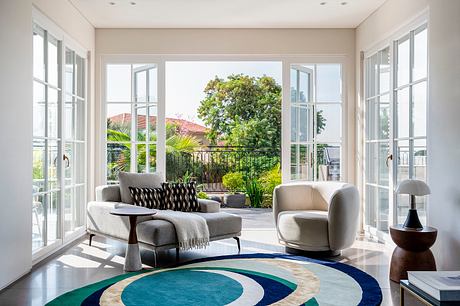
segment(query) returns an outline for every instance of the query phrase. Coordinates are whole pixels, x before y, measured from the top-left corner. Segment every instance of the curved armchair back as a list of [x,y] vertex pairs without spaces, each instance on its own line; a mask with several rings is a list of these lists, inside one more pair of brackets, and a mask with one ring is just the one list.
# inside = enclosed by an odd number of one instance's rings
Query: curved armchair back
[[273,211],[276,225],[278,225],[278,214],[284,211],[305,210],[317,210],[328,211],[328,229],[329,245],[331,250],[340,250],[353,245],[358,227],[359,211],[359,194],[357,188],[353,185],[341,182],[296,182],[277,186],[274,190],[273,199]]
[[355,239],[358,228],[359,214],[359,193],[356,187],[352,185],[346,184],[335,192],[330,202],[328,216],[328,225],[329,243],[331,250],[340,250],[351,246]]

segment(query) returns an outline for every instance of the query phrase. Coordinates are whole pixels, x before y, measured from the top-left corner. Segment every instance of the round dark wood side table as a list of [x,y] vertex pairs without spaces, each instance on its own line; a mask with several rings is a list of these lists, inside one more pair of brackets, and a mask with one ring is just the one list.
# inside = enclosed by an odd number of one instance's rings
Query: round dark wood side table
[[137,224],[137,216],[148,216],[156,214],[155,210],[137,206],[133,206],[131,207],[127,207],[117,208],[110,211],[110,214],[120,216],[128,216],[129,218],[130,228],[127,248],[126,251],[124,269],[126,271],[138,271],[142,269],[142,264],[140,254],[136,228]]
[[421,230],[414,230],[405,228],[401,225],[397,225],[395,226],[390,226],[390,235],[397,246],[394,251],[391,259],[390,270],[390,280],[399,283],[402,279],[406,280],[408,278],[407,271],[436,271],[436,265],[434,257],[430,249],[431,246],[435,243],[437,235],[437,229],[430,227],[425,227]]

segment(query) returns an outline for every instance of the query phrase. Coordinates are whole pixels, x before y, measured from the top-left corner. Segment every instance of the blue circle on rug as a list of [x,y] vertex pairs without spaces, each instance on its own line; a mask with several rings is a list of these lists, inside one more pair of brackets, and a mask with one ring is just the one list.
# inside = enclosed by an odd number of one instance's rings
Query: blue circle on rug
[[[125,305],[144,305],[147,300],[150,305],[226,305],[237,299],[243,292],[243,288],[241,284],[231,278],[219,274],[190,270],[171,270],[146,276],[135,281],[126,287],[122,294],[122,300]],[[221,294],[224,288],[226,294]]]

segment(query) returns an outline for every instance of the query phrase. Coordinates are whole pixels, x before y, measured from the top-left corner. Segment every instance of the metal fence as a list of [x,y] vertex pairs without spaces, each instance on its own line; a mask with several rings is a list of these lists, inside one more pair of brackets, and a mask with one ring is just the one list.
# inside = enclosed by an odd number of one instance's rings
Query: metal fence
[[190,177],[197,181],[202,187],[204,191],[211,192],[221,192],[226,190],[222,184],[222,177],[229,172],[242,172],[245,177],[252,178],[256,178],[266,171],[270,170],[280,162],[280,148],[254,148],[235,146],[210,146],[190,153],[168,153],[166,156],[166,177],[168,181],[178,181],[186,177]]

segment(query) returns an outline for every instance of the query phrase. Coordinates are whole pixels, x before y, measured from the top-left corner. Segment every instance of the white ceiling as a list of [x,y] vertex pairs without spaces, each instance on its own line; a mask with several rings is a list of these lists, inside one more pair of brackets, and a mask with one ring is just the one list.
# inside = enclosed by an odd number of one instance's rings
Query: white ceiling
[[379,7],[386,0],[69,0],[95,27],[100,28],[354,28]]

